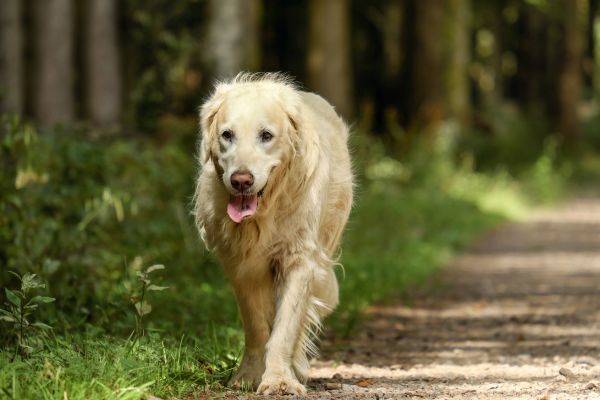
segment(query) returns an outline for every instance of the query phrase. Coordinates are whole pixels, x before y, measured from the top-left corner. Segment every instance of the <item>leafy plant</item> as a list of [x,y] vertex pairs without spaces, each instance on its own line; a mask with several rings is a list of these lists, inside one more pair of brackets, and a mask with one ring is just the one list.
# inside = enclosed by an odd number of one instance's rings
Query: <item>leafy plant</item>
[[136,323],[135,330],[133,333],[136,341],[145,334],[144,323],[144,317],[152,312],[152,307],[147,298],[147,293],[151,291],[161,291],[169,288],[165,286],[159,286],[153,283],[149,275],[156,271],[165,269],[164,265],[157,264],[149,267],[146,270],[137,272],[138,279],[141,284],[139,294],[133,293],[130,298],[135,308]]
[[27,335],[30,330],[34,329],[51,330],[52,328],[48,325],[39,321],[33,322],[30,321],[33,314],[41,304],[50,303],[56,300],[54,298],[39,295],[31,296],[32,290],[45,288],[45,284],[41,280],[36,274],[26,273],[22,276],[14,272],[10,271],[21,282],[20,290],[11,290],[5,287],[5,292],[7,300],[5,303],[6,308],[0,310],[0,320],[11,325],[11,329],[16,341],[15,352],[12,359],[19,353],[24,356],[31,352],[33,348],[27,344]]

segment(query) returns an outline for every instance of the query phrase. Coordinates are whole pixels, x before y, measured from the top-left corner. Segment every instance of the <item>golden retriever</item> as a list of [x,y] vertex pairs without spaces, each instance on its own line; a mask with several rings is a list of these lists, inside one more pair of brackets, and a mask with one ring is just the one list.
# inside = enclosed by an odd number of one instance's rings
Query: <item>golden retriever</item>
[[245,335],[245,349],[240,367],[229,383],[234,386],[250,385],[262,394],[303,394],[309,370],[309,357],[317,352],[314,340],[321,321],[338,304],[338,286],[334,272],[335,254],[351,208],[353,183],[348,145],[348,128],[329,103],[316,94],[301,91],[285,76],[278,74],[244,74],[230,81],[217,84],[213,93],[201,108],[200,117],[202,136],[199,159],[201,171],[197,181],[194,202],[195,219],[207,248],[215,250],[233,287],[239,307]]

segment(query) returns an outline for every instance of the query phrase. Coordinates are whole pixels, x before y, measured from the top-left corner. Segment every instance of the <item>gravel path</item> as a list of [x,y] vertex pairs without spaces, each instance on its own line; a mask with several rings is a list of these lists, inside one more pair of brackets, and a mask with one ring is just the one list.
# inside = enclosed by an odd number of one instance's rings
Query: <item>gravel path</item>
[[[322,343],[323,358],[313,364],[308,399],[600,399],[600,199],[578,199],[556,210],[536,214],[524,222],[503,226],[488,234],[444,270],[433,290],[415,299],[411,307],[400,305],[371,307],[359,335],[346,344]],[[262,397],[247,393],[242,395],[229,392],[223,396],[251,399]]]

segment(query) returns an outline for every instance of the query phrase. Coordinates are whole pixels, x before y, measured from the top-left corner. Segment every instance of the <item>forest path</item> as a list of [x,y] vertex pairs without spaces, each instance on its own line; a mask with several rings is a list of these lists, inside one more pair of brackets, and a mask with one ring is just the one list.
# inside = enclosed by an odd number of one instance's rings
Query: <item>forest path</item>
[[503,226],[485,235],[477,244],[455,259],[440,275],[441,287],[416,300],[411,307],[396,305],[371,307],[360,332],[343,350],[336,351],[323,344],[324,357],[313,365],[307,398],[366,399],[403,398],[446,399],[600,399],[600,199],[580,198],[569,202],[558,209],[539,213],[525,221]]

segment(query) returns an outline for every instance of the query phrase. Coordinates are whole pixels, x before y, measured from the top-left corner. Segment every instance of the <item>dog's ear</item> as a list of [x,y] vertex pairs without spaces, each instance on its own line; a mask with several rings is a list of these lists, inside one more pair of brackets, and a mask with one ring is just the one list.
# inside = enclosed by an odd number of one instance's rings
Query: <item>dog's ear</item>
[[200,111],[201,144],[200,149],[200,159],[203,164],[209,161],[212,157],[212,153],[211,149],[214,141],[217,135],[216,117],[223,104],[226,90],[225,84],[219,84],[209,99],[201,106]]
[[288,104],[284,108],[287,118],[289,133],[289,137],[292,147],[293,154],[292,157],[292,168],[297,167],[301,169],[301,175],[306,176],[312,176],[314,170],[319,163],[318,158],[319,156],[317,134],[311,122],[304,117],[304,109],[300,97],[288,99]]
[[286,112],[286,114],[290,138],[296,151],[299,150],[300,140],[301,142],[300,133],[301,128],[300,123],[300,119],[298,114],[291,112]]
[[301,132],[303,128],[302,124],[300,107],[299,104],[295,104],[289,101],[286,103],[282,101],[282,107],[286,116],[286,122],[287,128],[289,132],[288,136],[292,146],[294,152],[301,152],[302,138]]

